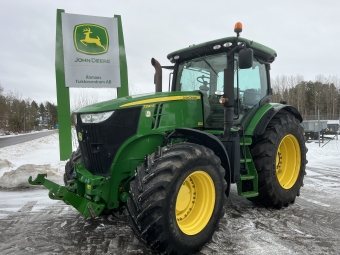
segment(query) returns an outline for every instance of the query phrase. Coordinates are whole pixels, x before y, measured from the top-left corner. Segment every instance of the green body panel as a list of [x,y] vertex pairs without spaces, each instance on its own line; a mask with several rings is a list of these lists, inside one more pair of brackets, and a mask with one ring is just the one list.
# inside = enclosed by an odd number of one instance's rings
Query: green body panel
[[147,105],[157,103],[173,101],[186,101],[195,100],[190,98],[186,99],[178,99],[174,98],[177,96],[181,97],[200,96],[200,95],[197,91],[189,92],[185,91],[183,92],[156,92],[145,94],[124,97],[116,99],[105,101],[87,106],[76,110],[75,113],[92,113],[110,111],[126,107],[131,107],[141,105]]
[[118,151],[116,156],[111,167],[111,172],[110,176],[112,176],[110,183],[110,190],[108,190],[107,204],[109,209],[117,208],[119,205],[119,201],[122,194],[127,194],[129,191],[129,183],[130,179],[134,176],[137,166],[141,165],[146,155],[153,153],[158,146],[162,146],[164,138],[164,135],[160,134],[152,134],[144,136],[138,135],[133,137],[126,141],[121,147]]
[[209,129],[205,130],[204,131],[211,134],[216,135],[218,136],[223,134],[223,130],[207,130]]

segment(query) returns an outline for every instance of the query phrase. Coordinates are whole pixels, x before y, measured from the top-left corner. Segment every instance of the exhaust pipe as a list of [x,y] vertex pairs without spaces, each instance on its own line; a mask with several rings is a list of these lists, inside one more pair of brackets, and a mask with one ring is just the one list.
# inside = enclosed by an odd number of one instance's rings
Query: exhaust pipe
[[151,60],[151,64],[153,65],[155,69],[154,80],[155,88],[155,92],[162,92],[162,68],[160,64],[156,59],[152,58]]

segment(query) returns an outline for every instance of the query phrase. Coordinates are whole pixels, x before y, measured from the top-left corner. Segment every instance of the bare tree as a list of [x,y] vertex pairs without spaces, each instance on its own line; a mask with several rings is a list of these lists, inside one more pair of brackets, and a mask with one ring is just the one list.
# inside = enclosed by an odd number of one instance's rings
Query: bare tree
[[114,99],[117,98],[117,89],[115,88],[109,88],[111,89],[107,89],[107,94],[108,94],[110,99]]
[[300,112],[304,112],[306,96],[306,87],[304,83],[303,82],[303,76],[299,75],[295,75],[294,78],[294,83],[293,87],[296,87],[296,92],[294,96],[295,100],[295,103],[294,103],[297,107],[297,108]]
[[82,107],[96,103],[99,101],[98,96],[98,92],[96,91],[83,89],[77,89],[74,94],[71,98],[71,109],[72,113],[73,111]]

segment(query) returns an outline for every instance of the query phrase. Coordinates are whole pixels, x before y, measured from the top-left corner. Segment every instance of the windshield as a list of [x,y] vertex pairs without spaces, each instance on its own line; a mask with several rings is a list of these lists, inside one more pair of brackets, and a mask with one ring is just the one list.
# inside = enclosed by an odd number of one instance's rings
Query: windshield
[[205,93],[209,96],[219,89],[217,85],[218,81],[218,77],[222,78],[220,86],[223,91],[223,71],[226,67],[227,60],[226,58],[226,54],[218,54],[220,55],[206,56],[205,55],[204,60],[202,57],[181,63],[179,67],[176,83],[176,91],[191,91],[200,90]]
[[[224,109],[222,105],[218,103],[217,97],[215,94],[216,91],[224,92],[224,70],[227,65],[227,60],[226,53],[207,56],[201,57],[184,62],[179,65],[177,78],[176,79],[176,91],[201,91],[203,96],[204,112],[204,126],[208,128],[223,128],[223,111]],[[260,63],[255,59],[254,59],[252,68],[238,70],[238,90],[237,87],[237,73],[235,69],[234,84],[234,98],[235,102],[234,119],[239,119],[252,107],[259,103],[260,99],[264,97],[268,93],[267,76],[265,65]],[[238,60],[238,55],[235,53],[235,59]]]

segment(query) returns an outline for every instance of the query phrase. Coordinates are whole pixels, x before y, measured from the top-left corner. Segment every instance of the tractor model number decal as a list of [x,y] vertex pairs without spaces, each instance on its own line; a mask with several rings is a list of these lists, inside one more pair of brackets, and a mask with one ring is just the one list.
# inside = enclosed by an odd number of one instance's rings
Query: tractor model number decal
[[199,100],[200,98],[200,96],[183,96],[183,100]]
[[155,106],[155,104],[147,104],[149,105],[144,105],[143,108],[154,108]]

